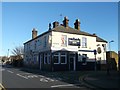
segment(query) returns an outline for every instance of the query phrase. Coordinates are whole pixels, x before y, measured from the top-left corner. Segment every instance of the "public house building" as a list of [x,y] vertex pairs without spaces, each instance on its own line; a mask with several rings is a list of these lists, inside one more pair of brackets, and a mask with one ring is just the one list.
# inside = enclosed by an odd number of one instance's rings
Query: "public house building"
[[45,32],[39,35],[37,35],[37,30],[34,28],[33,27],[32,34],[32,39],[24,43],[24,65],[27,67],[32,68],[36,68],[41,70],[54,71],[69,71],[88,70],[94,70],[95,68],[95,61],[98,69],[100,64],[106,64],[106,49],[107,41],[99,37],[95,34],[92,34],[82,31],[80,27],[80,23],[79,19],[76,19],[75,23],[74,21],[74,28],[70,27],[69,25],[69,21],[67,17],[64,17],[63,24],[59,24],[57,21],[53,22],[53,26],[52,28],[50,23],[49,25],[49,29]]

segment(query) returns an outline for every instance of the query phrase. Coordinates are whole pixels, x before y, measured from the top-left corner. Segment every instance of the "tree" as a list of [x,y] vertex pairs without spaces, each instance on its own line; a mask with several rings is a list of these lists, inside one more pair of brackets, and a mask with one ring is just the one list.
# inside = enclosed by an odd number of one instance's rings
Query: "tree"
[[2,58],[2,62],[4,62],[9,59],[8,58],[7,56],[3,56]]
[[24,53],[24,49],[23,46],[16,46],[12,51],[12,53],[15,57],[16,55],[16,60],[24,58],[22,57]]

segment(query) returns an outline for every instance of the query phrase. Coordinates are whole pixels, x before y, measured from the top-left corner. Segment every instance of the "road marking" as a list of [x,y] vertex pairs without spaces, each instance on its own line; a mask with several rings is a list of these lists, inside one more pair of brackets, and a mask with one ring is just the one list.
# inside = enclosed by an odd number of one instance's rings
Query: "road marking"
[[0,71],[5,71],[5,69],[0,69]]
[[68,84],[64,85],[57,85],[51,86],[52,88],[59,87],[71,86],[74,86],[74,84]]
[[29,75],[26,77],[31,78],[37,78],[39,76],[35,75]]
[[43,78],[41,78],[40,81],[43,82],[47,82],[49,81]]
[[16,74],[16,75],[26,79],[28,79],[28,78],[19,74]]
[[48,80],[53,82],[54,80],[50,78],[45,78]]
[[2,84],[0,82],[0,90],[6,90]]
[[38,76],[43,77],[44,77],[46,76],[40,75]]
[[23,74],[32,74],[30,73],[20,73]]
[[8,72],[13,73],[15,73],[9,70],[7,70]]

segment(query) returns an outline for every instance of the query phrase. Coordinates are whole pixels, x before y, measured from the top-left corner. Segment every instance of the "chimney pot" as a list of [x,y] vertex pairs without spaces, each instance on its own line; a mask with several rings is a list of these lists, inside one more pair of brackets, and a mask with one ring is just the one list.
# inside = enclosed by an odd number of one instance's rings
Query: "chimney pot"
[[59,22],[55,21],[54,23],[53,21],[53,28],[54,28],[58,26],[59,26]]
[[96,33],[93,33],[93,36],[97,36]]
[[66,27],[68,27],[68,21],[69,23],[68,17],[65,16],[63,21],[63,25]]

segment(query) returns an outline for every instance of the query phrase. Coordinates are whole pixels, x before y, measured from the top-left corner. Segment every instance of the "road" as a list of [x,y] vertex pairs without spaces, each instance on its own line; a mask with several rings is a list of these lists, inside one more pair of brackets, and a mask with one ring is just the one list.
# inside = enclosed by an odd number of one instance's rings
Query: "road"
[[79,82],[80,83],[72,83],[68,81],[67,80],[67,79],[59,77],[59,76],[57,77],[53,75],[55,74],[49,74],[49,75],[48,77],[47,72],[43,74],[38,74],[26,72],[19,69],[13,68],[7,68],[5,67],[1,69],[2,73],[2,85],[7,89],[5,90],[9,90],[11,88],[34,88],[32,89],[37,88],[80,88],[88,90],[88,88],[87,88]]

